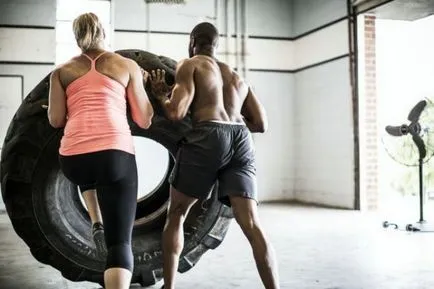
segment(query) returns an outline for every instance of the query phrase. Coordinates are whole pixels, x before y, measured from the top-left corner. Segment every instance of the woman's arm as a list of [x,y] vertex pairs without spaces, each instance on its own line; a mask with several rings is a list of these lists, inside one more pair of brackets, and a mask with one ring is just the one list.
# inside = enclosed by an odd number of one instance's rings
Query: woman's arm
[[48,110],[48,117],[50,125],[56,128],[60,128],[65,126],[67,113],[65,92],[62,85],[60,81],[60,70],[56,68],[52,73],[50,77],[49,101]]

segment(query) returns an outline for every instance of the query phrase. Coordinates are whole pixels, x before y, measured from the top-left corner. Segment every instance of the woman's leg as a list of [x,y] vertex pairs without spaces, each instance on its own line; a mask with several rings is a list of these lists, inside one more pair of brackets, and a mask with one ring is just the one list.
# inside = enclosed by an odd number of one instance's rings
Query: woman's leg
[[127,170],[125,177],[111,184],[97,187],[97,194],[104,224],[106,245],[107,245],[107,257],[106,270],[104,274],[105,286],[106,289],[125,289],[129,288],[134,264],[131,243],[132,231],[135,219],[137,200],[137,169],[134,156],[130,156],[131,159],[126,166],[119,166]]
[[97,183],[97,196],[102,218],[104,224],[105,238],[107,249],[107,255],[106,270],[104,273],[105,289],[128,289],[130,285],[134,262],[132,253],[131,244],[132,230],[134,223],[136,211],[137,193],[137,169],[135,156],[121,151],[110,150],[76,156],[60,157],[60,162],[62,170],[67,178],[74,183],[79,185]]
[[93,239],[95,245],[97,250],[97,253],[100,258],[104,258],[107,254],[107,250],[105,242],[103,222],[99,205],[97,197],[97,193],[93,186],[80,186],[80,191],[82,192],[82,196],[92,223],[91,232]]
[[92,225],[98,223],[102,224],[103,223],[98,201],[97,196],[96,189],[88,189],[84,191],[82,189],[82,193],[83,199],[87,208],[92,224]]

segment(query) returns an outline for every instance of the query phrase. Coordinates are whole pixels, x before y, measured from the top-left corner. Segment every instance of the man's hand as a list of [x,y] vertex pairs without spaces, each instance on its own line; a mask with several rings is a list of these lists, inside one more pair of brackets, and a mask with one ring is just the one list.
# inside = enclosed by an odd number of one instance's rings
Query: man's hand
[[156,69],[158,70],[152,70],[150,79],[151,87],[152,91],[154,95],[159,101],[163,101],[167,100],[169,95],[171,94],[173,86],[170,86],[166,83],[165,78],[165,70]]

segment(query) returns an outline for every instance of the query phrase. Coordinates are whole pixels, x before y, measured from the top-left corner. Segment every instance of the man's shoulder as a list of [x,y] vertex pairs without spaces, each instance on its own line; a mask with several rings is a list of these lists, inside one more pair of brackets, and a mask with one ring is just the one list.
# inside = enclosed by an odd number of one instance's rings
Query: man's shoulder
[[186,59],[179,60],[176,66],[178,71],[182,70],[183,71],[194,70],[198,65],[197,61],[195,59],[191,58],[186,58]]
[[194,58],[186,58],[184,59],[180,59],[182,60],[178,61],[177,66],[193,65],[197,62],[196,61]]
[[236,74],[236,72],[231,66],[224,62],[218,60],[216,61],[219,66],[221,70],[227,73],[234,74]]

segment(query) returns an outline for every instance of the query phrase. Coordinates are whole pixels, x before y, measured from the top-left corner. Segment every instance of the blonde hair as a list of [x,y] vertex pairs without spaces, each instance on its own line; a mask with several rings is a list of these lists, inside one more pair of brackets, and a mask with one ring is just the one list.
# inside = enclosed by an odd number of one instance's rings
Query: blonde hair
[[77,44],[84,52],[90,49],[97,48],[100,43],[104,40],[105,36],[104,30],[102,24],[94,13],[86,13],[77,17],[73,22],[73,30]]

